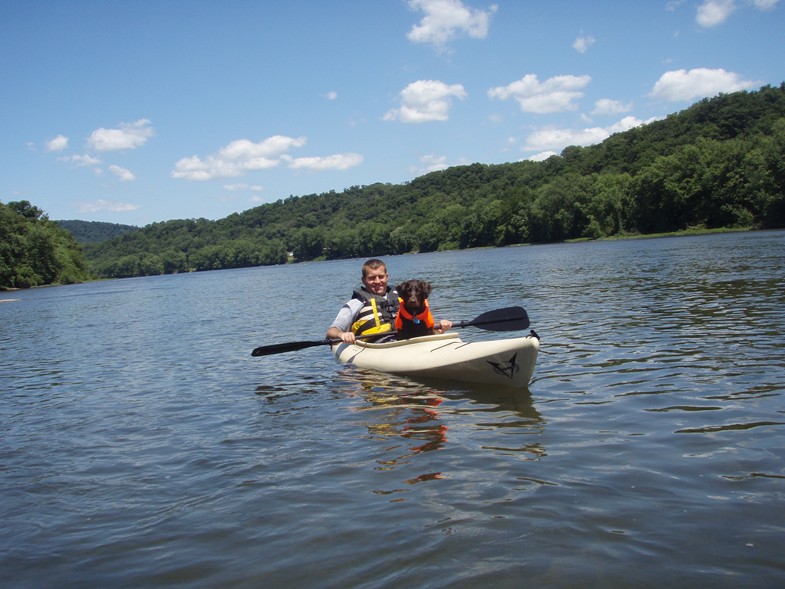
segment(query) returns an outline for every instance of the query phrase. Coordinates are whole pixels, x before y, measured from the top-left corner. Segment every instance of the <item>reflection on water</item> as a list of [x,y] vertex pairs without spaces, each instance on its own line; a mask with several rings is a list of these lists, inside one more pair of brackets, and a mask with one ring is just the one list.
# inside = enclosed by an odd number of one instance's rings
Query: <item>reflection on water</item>
[[[448,440],[448,427],[440,416],[440,407],[446,399],[437,392],[415,382],[373,371],[343,367],[339,372],[336,384],[341,393],[360,400],[352,409],[362,414],[362,425],[368,431],[363,439],[381,443],[380,457],[376,459],[375,469],[380,471],[393,470],[412,461],[418,454],[442,449]],[[442,479],[442,471],[419,473],[402,481],[408,485]],[[377,490],[373,493],[386,495],[400,492],[400,489],[388,490]]]
[[[471,427],[488,434],[495,441],[481,446],[491,452],[514,453],[524,460],[539,460],[547,455],[541,442],[529,438],[537,438],[543,433],[544,421],[534,406],[531,394],[527,389],[466,385],[456,391],[455,383],[449,383],[450,392],[403,377],[345,366],[338,369],[335,387],[341,394],[361,402],[352,405],[352,410],[362,415],[361,425],[367,432],[363,439],[381,443],[380,457],[376,459],[376,470],[393,470],[404,465],[409,466],[419,454],[449,448],[451,423],[470,415],[474,420]],[[449,461],[437,471],[423,472],[403,480],[407,485],[449,478]],[[379,494],[397,493],[400,489],[388,490],[374,490]]]

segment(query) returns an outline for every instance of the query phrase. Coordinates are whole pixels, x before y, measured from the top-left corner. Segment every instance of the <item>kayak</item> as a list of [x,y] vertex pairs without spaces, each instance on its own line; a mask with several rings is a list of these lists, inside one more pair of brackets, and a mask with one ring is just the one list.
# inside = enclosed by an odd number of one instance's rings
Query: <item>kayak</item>
[[495,384],[513,387],[527,387],[531,379],[539,349],[539,339],[534,335],[507,339],[472,342],[463,342],[457,333],[440,334],[382,343],[371,343],[359,341],[353,344],[340,343],[331,345],[333,354],[337,361],[343,364],[406,376],[444,379],[483,384]]

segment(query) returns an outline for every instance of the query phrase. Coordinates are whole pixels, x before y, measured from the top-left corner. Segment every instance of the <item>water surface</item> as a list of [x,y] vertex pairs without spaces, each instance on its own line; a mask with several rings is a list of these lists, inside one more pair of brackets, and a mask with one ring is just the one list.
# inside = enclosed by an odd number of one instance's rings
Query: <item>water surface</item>
[[[519,391],[445,383],[424,383],[336,366],[325,347],[258,359],[249,354],[258,345],[320,337],[358,280],[361,259],[145,278],[0,293],[0,310],[0,512],[3,524],[0,565],[7,587],[109,586],[114,587],[663,587],[778,587],[785,577],[783,500],[785,496],[785,231],[705,236],[475,250],[387,258],[393,281],[417,277],[432,281],[435,316],[465,321],[494,308],[523,304],[543,341],[530,389]],[[489,339],[500,335],[469,328],[460,331],[464,339]]]

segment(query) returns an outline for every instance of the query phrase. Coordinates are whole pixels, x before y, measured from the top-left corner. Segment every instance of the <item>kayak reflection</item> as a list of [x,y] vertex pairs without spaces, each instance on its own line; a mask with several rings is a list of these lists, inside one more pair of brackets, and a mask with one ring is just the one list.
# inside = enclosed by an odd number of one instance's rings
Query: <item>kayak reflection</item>
[[[444,465],[452,463],[445,458],[437,457],[432,451],[447,449],[451,433],[464,432],[456,439],[465,440],[468,432],[472,444],[480,445],[491,454],[515,454],[523,460],[539,460],[548,455],[541,443],[545,422],[535,407],[529,390],[484,385],[440,386],[435,382],[426,382],[355,367],[344,367],[337,372],[336,385],[339,393],[357,400],[351,406],[351,410],[361,415],[359,423],[366,431],[365,438],[380,443],[379,455],[374,459],[374,469],[380,473],[399,471],[391,490],[374,490],[378,494],[392,494],[411,490],[411,485],[450,477]],[[401,481],[400,472],[413,469],[414,473],[407,473],[403,479],[407,486],[399,489]]]
[[[370,440],[393,443],[382,448],[382,456],[377,459],[375,469],[379,471],[389,471],[406,464],[416,455],[442,449],[448,441],[448,426],[442,421],[440,407],[446,399],[439,392],[425,385],[374,371],[347,368],[338,373],[342,393],[362,400],[361,404],[353,406],[354,410],[364,414],[363,424]],[[408,485],[442,478],[442,472],[426,472],[404,480]],[[396,439],[405,440],[405,443],[395,443]],[[375,491],[382,494],[397,491]]]

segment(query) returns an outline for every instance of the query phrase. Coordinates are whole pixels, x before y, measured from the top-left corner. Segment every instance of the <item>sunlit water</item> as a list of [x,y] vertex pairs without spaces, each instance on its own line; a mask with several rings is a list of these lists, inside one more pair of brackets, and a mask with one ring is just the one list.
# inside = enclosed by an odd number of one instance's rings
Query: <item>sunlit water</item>
[[[780,587],[785,579],[785,232],[756,233],[478,250],[387,258],[392,280],[419,277],[432,280],[435,315],[459,321],[499,307],[523,304],[543,341],[531,389],[518,392],[448,383],[421,383],[336,366],[326,347],[254,359],[249,352],[258,345],[319,338],[359,278],[359,260],[156,277],[1,293],[0,301],[0,569],[5,587],[46,587]],[[500,336],[469,327],[460,332],[466,341]]]

